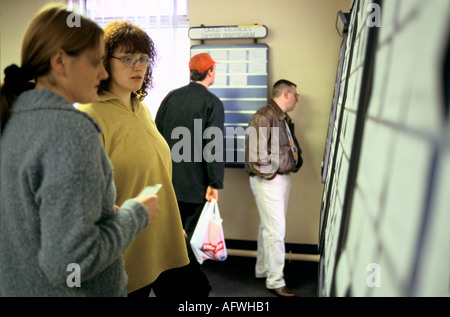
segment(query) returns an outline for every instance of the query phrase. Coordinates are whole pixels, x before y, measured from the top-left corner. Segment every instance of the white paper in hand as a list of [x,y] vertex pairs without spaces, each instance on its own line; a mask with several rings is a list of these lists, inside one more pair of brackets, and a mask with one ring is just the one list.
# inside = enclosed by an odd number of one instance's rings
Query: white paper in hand
[[146,196],[155,195],[157,194],[159,190],[162,186],[161,184],[157,184],[153,186],[148,186],[143,189],[139,195],[139,197],[142,196]]

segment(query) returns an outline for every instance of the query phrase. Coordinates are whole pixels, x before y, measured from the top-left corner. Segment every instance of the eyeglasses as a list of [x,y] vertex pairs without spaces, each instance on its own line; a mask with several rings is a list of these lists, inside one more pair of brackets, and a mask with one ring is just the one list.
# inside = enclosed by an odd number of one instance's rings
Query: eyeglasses
[[292,91],[288,91],[288,92],[293,94],[297,99],[299,98],[299,94],[297,93],[294,94]]
[[125,66],[130,68],[135,66],[138,61],[140,62],[143,67],[147,67],[148,64],[150,59],[149,57],[143,57],[139,59],[134,58],[136,57],[131,56],[127,56],[120,58],[113,56],[111,56],[111,57],[119,60],[124,63]]

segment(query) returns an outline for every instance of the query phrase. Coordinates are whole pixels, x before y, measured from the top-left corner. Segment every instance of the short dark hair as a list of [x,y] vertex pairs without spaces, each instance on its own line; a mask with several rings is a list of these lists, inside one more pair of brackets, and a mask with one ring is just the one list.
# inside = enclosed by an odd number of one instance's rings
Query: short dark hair
[[284,90],[289,89],[292,87],[297,87],[297,85],[289,80],[281,79],[282,80],[278,80],[273,86],[273,97],[277,97],[281,95],[284,91]]
[[203,81],[206,77],[208,73],[211,69],[212,72],[214,66],[213,64],[213,66],[203,72],[199,73],[196,69],[190,70],[190,77],[191,81]]

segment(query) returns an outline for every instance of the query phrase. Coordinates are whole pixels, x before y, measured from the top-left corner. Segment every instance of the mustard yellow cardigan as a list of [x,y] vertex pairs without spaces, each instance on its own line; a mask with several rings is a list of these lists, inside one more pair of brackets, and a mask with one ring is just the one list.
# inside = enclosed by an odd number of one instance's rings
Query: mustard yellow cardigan
[[77,109],[87,113],[95,119],[102,129],[101,140],[112,163],[114,171],[114,178],[117,194],[116,204],[120,206],[126,199],[136,197],[145,186],[151,186],[157,184],[163,184],[158,193],[160,209],[156,220],[139,234],[124,253],[125,268],[129,279],[127,289],[129,293],[139,289],[151,283],[165,270],[183,266],[189,263],[184,235],[175,193],[172,184],[172,163],[170,150],[165,140],[159,133],[150,113],[144,103],[138,101],[134,103],[134,111],[128,108],[121,100],[107,92],[100,96],[99,101],[95,103],[78,105]]

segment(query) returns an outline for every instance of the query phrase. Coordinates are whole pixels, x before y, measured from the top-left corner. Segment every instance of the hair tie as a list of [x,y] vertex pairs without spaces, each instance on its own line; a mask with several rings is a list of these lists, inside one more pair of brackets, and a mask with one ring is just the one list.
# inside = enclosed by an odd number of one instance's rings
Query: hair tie
[[14,96],[18,95],[24,91],[34,88],[34,84],[29,82],[31,80],[31,76],[28,71],[23,68],[18,67],[17,65],[13,64],[6,68],[4,72],[5,76],[4,83],[5,87],[10,94]]

